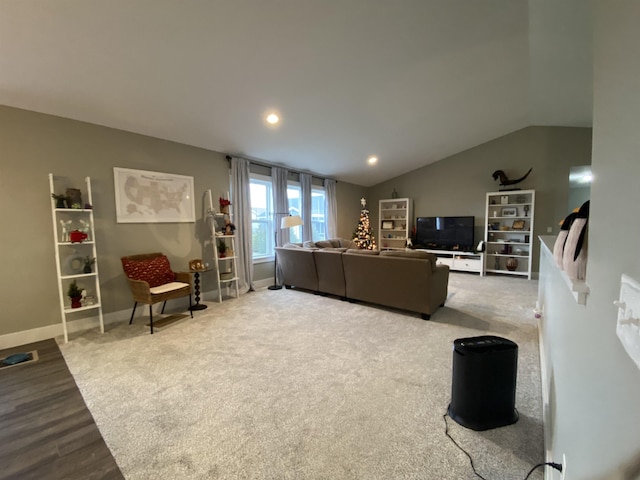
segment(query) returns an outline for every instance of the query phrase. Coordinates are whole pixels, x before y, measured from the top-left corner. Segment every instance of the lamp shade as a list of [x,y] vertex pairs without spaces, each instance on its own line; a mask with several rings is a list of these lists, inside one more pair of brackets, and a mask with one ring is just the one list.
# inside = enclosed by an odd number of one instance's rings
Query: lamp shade
[[287,215],[289,216],[284,216],[281,220],[281,227],[282,229],[295,227],[303,224],[301,217],[298,215]]

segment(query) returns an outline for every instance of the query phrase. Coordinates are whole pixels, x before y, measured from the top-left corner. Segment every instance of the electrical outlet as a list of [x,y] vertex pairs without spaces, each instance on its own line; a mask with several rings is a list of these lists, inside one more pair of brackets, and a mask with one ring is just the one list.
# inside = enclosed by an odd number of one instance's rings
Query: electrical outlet
[[566,456],[563,452],[562,461],[562,465],[561,480],[566,480],[567,476],[566,478],[567,464]]

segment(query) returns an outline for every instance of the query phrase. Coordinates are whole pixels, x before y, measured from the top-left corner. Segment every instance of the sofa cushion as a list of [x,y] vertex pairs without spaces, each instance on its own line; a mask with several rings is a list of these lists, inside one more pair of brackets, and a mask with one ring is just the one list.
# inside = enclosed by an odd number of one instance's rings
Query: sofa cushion
[[146,281],[150,287],[155,287],[175,281],[176,275],[171,269],[167,256],[162,255],[153,258],[141,260],[125,259],[122,260],[123,268],[127,277],[136,280]]
[[354,241],[350,239],[339,239],[339,243],[340,243],[339,247],[349,249],[353,248],[357,248],[357,247]]
[[302,244],[296,243],[287,243],[283,245],[283,248],[302,248]]
[[345,253],[353,254],[366,255],[379,255],[379,251],[377,250],[357,249],[348,249]]
[[426,259],[431,262],[432,271],[435,271],[437,264],[437,257],[435,254],[431,253],[421,250],[389,250],[387,251],[383,251],[379,254],[382,256],[401,257],[407,258]]
[[332,240],[324,240],[316,242],[315,241],[315,246],[318,248],[333,248],[334,246],[331,241]]
[[303,242],[303,247],[306,248],[316,248],[317,246],[315,242],[311,241],[307,241]]
[[338,238],[323,240],[315,242],[315,247],[320,248],[357,248],[352,240],[348,239]]

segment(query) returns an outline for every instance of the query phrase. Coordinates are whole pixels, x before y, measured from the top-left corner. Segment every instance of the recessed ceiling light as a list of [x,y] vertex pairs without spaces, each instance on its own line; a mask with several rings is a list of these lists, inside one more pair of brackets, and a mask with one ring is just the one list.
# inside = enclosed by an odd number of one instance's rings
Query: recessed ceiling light
[[278,123],[280,119],[279,120],[279,116],[275,113],[272,112],[266,116],[266,120],[269,124],[274,125]]
[[378,157],[376,156],[370,156],[368,159],[368,163],[371,165],[373,165],[377,163],[378,161]]

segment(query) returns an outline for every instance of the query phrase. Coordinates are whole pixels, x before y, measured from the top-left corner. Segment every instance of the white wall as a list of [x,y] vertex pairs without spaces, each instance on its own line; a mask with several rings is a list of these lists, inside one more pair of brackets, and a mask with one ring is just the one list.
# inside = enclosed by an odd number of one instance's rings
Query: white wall
[[[541,288],[545,296],[545,347],[548,360],[549,416],[547,425],[551,461],[561,461],[565,453],[568,466],[566,479],[637,478],[621,476],[620,472],[640,451],[640,371],[626,354],[615,334],[617,311],[612,302],[618,297],[621,273],[640,279],[640,262],[637,254],[640,237],[640,191],[636,182],[640,175],[640,138],[638,134],[640,115],[640,58],[636,53],[640,38],[637,22],[640,17],[640,1],[630,1],[594,2],[594,116],[592,165],[594,176],[592,188],[587,282],[591,290],[586,307],[577,306],[557,276],[541,271]],[[552,478],[561,478],[555,472]]]

